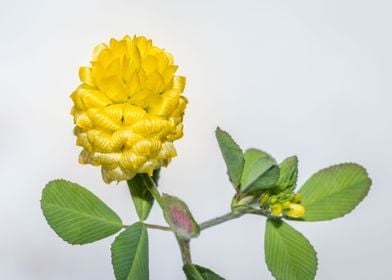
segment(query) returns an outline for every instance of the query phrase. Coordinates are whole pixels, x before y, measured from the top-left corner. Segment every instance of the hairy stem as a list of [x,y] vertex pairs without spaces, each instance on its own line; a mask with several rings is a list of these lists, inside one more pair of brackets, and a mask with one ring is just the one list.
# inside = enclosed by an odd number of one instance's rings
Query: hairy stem
[[[240,217],[246,214],[251,214],[262,215],[270,218],[270,213],[264,209],[254,209],[250,208],[235,212],[230,212],[221,216],[214,218],[199,224],[200,231]],[[174,233],[178,242],[181,253],[182,259],[184,264],[192,263],[190,245],[190,239],[181,239]],[[161,195],[153,179],[149,177],[151,181],[151,185],[147,186],[149,191],[162,209],[163,211],[165,206]],[[147,228],[174,232],[170,227],[152,224],[143,223]],[[124,229],[128,227],[127,225],[123,225]]]
[[[171,231],[173,230],[169,227],[160,225],[153,224],[143,223],[147,228],[160,230],[165,231]],[[131,225],[124,225],[121,227],[126,228],[127,228]]]
[[179,245],[183,262],[184,265],[192,263],[191,257],[190,244],[190,240],[186,239],[181,239],[177,237],[176,236]]
[[261,209],[248,209],[238,212],[230,212],[221,216],[211,219],[200,224],[199,223],[200,228],[200,232],[201,231],[206,229],[220,224],[231,220],[236,219],[246,214],[253,214],[260,215],[268,217],[270,217],[270,215],[267,210]]
[[199,224],[200,228],[201,231],[208,228],[212,227],[225,222],[231,220],[238,218],[247,213],[245,212],[240,212],[236,213],[230,212],[228,213],[223,215],[209,220]]
[[149,179],[150,179],[152,184],[148,186],[148,189],[154,198],[158,203],[163,210],[164,204],[161,195],[158,190],[156,185],[154,181],[150,176]]
[[170,227],[164,226],[159,225],[151,224],[144,223],[144,224],[147,228],[160,230],[165,231],[172,231],[172,229]]
[[[191,259],[190,244],[190,240],[181,239],[176,236],[176,238],[178,242],[181,253],[182,259],[184,264],[192,263]],[[161,195],[158,190],[156,185],[153,179],[150,176],[150,179],[152,183],[148,188],[148,189],[156,201],[157,201],[163,211],[165,206]],[[150,225],[151,228],[169,231],[172,231],[170,227],[165,227],[153,225]]]

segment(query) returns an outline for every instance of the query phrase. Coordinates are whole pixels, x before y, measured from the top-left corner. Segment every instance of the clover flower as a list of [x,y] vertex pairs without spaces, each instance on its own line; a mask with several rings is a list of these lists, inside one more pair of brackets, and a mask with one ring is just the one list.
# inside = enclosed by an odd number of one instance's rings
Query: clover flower
[[286,193],[282,192],[282,193],[275,195],[271,195],[268,193],[263,194],[260,200],[260,206],[266,209],[269,209],[272,215],[278,217],[283,213],[287,216],[294,218],[299,218],[303,217],[305,213],[305,209],[301,202],[302,195],[299,193]]
[[182,94],[185,86],[185,77],[174,75],[178,67],[174,63],[172,55],[160,48],[153,45],[152,41],[140,36],[129,37],[125,36],[122,40],[111,39],[109,44],[100,44],[94,49],[91,63],[91,67],[80,67],[79,72],[81,83],[71,95],[74,105],[71,111],[75,124],[74,133],[77,139],[75,143],[83,148],[79,157],[79,163],[101,166],[103,179],[106,183],[131,179],[138,173],[145,173],[152,175],[153,170],[158,169],[163,166],[167,166],[171,159],[177,155],[173,142],[183,136],[183,126],[182,122],[187,100]]

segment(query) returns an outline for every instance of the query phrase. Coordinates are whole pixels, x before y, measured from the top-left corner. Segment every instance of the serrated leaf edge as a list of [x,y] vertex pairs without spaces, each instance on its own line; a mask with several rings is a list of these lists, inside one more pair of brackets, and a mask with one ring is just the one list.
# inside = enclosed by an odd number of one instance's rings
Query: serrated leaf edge
[[[121,217],[109,207],[106,203],[93,193],[86,188],[82,186],[77,183],[62,178],[60,179],[54,179],[48,182],[42,190],[41,195],[40,203],[40,207],[42,211],[46,222],[49,226],[56,234],[60,239],[71,245],[80,245],[80,246],[92,243],[104,239],[121,231],[123,224]],[[45,214],[45,212],[43,204],[43,200],[42,198],[44,193],[49,185],[55,182],[63,182],[75,185],[75,184],[83,188],[89,192],[102,202],[108,209],[110,209],[112,213],[116,215],[119,221],[119,223],[117,223],[107,220],[103,218],[83,213],[83,215],[87,217],[91,217],[96,220],[100,220],[113,225],[121,226],[118,230],[118,231],[100,239],[91,242],[83,243],[73,243],[69,240],[68,239],[64,239],[60,233],[50,224]],[[61,206],[59,206],[56,204],[47,202],[47,206],[53,205],[57,207],[57,208],[66,209],[67,211],[79,213],[79,214],[82,213],[73,209]]]
[[[287,224],[301,235],[305,239],[307,244],[312,248],[315,253],[316,261],[316,267],[314,275],[312,275],[314,280],[318,270],[319,265],[318,258],[318,254],[316,250],[315,250],[313,246],[307,238],[299,231],[292,226],[290,224],[286,223]],[[269,267],[265,258],[265,262],[269,271],[270,271],[274,278],[277,279],[277,277]],[[271,220],[273,224],[276,221],[274,221],[270,219],[266,219],[266,221],[265,228],[267,225],[268,220]],[[266,256],[266,246],[264,246],[264,256]],[[263,241],[266,242],[266,240]],[[283,222],[285,221],[280,221]],[[300,280],[302,279],[297,279]]]
[[306,220],[302,218],[296,218],[296,219],[288,217],[285,217],[286,220],[298,221],[309,222],[316,222],[329,221],[341,218],[353,212],[361,203],[367,196],[370,191],[372,183],[372,179],[369,176],[367,169],[363,166],[357,163],[353,162],[343,162],[345,163],[335,164],[331,165],[325,168],[323,168],[312,174],[301,186],[298,191],[300,193],[302,188],[305,184],[309,180],[314,176],[319,173],[327,169],[340,166],[345,166],[349,165],[352,166],[356,166],[362,169],[362,170],[367,177],[367,179],[369,182],[369,186],[367,190],[363,195],[355,206],[348,212],[340,216],[333,218],[329,219],[317,220]]

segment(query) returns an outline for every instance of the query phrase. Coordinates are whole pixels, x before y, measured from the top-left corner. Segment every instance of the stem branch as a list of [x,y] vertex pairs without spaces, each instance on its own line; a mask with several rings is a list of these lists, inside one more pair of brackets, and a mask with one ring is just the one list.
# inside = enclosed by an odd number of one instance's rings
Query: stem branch
[[200,229],[200,231],[217,225],[226,222],[230,220],[236,219],[246,214],[251,214],[262,215],[267,217],[271,217],[267,210],[261,209],[249,209],[247,210],[242,210],[244,211],[233,213],[235,212],[230,212],[218,217],[211,219],[200,224],[199,223]]
[[151,183],[151,185],[148,185],[148,189],[154,198],[158,203],[163,210],[164,206],[163,200],[160,193],[159,192],[155,183],[151,177],[147,177],[150,179]]
[[[256,209],[250,208],[235,212],[230,212],[218,217],[211,219],[199,224],[200,231],[240,217],[246,214],[253,214],[266,216],[268,218],[272,217],[268,210],[262,209]],[[181,253],[182,259],[184,264],[192,263],[190,248],[190,239],[182,239],[177,236],[175,232],[174,233],[178,242]],[[158,190],[156,185],[152,178],[149,177],[152,183],[148,185],[148,189],[163,211],[165,208],[164,202],[160,193]],[[143,223],[147,228],[173,232],[173,231],[170,227],[152,224]],[[130,227],[127,225],[123,225],[124,228]]]
[[230,220],[238,218],[247,213],[245,212],[240,212],[236,213],[230,212],[228,213],[223,215],[209,220],[199,224],[200,228],[201,231],[208,228],[225,222]]
[[[147,228],[160,230],[165,231],[171,231],[173,230],[169,227],[160,225],[153,224],[143,223]],[[130,225],[124,225],[121,227],[126,228],[130,227],[128,226]]]
[[[181,239],[176,236],[180,248],[182,259],[184,264],[191,263],[190,242],[190,240]],[[159,192],[155,183],[151,177],[149,177],[151,181],[151,185],[148,186],[148,189],[154,198],[158,203],[163,211],[164,211],[165,207],[161,194]],[[172,231],[171,227],[166,227],[154,225],[150,225],[146,224],[147,227],[168,231]]]
[[147,228],[160,230],[165,231],[172,231],[172,229],[170,227],[164,226],[159,225],[151,224],[144,223],[144,224]]

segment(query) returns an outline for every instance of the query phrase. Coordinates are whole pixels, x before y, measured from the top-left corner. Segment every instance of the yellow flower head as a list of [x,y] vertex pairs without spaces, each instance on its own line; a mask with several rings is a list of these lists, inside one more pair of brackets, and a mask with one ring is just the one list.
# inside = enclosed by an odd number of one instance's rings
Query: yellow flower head
[[182,94],[185,84],[185,77],[174,75],[178,67],[170,54],[155,46],[144,37],[133,37],[125,36],[122,40],[111,39],[109,44],[100,44],[94,49],[91,63],[91,67],[80,67],[79,72],[81,83],[71,96],[74,103],[71,113],[74,118],[75,127],[74,132],[77,138],[76,144],[83,147],[79,157],[79,163],[101,166],[103,179],[107,183],[114,181],[129,180],[138,173],[147,173],[151,175],[154,170],[167,165],[176,154],[173,141],[182,137],[183,133],[183,127],[182,120],[187,100]]

